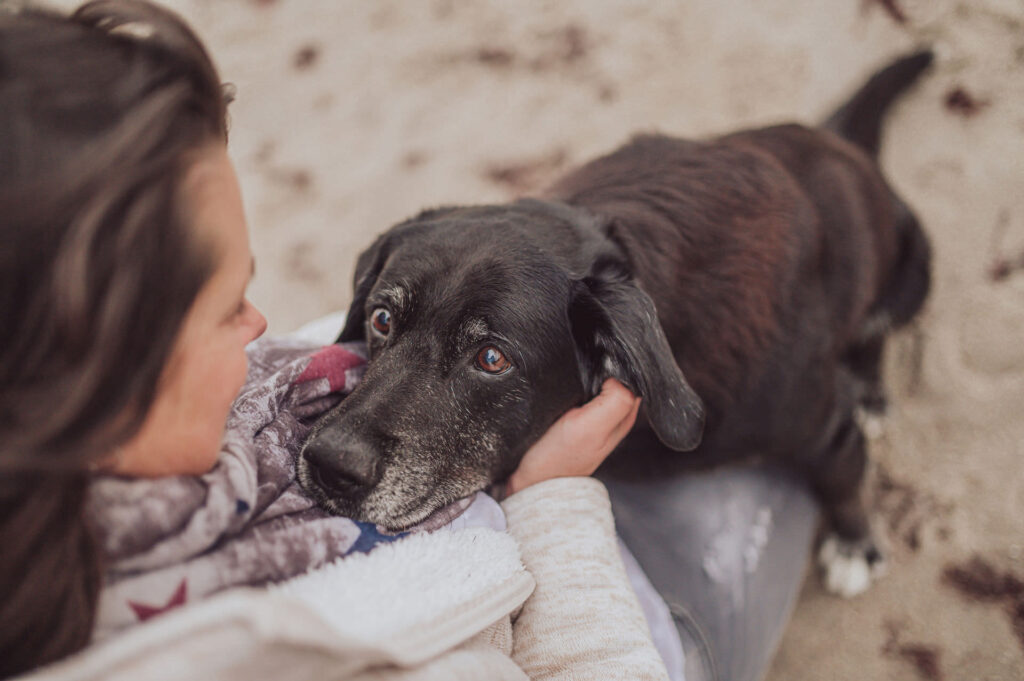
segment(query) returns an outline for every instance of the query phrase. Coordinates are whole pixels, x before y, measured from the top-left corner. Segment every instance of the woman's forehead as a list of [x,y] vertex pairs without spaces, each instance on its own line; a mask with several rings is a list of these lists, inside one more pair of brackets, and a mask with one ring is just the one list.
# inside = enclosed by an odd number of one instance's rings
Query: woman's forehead
[[196,234],[207,246],[215,249],[219,258],[234,256],[247,267],[250,258],[247,228],[242,201],[234,168],[223,146],[212,145],[198,153],[186,171],[182,184],[182,197],[187,204],[191,223]]

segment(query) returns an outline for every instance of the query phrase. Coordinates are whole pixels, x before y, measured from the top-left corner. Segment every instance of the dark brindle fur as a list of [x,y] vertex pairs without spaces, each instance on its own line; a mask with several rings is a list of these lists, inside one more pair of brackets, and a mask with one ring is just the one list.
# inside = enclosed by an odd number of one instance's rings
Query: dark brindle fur
[[[884,110],[931,62],[927,52],[897,62],[877,75],[820,129],[789,125],[745,131],[703,142],[647,135],[570,173],[542,196],[505,205],[432,209],[391,229],[358,259],[354,302],[340,340],[368,339],[372,359],[362,385],[316,425],[299,462],[300,479],[325,505],[338,512],[400,528],[415,522],[442,505],[507,476],[527,449],[561,413],[593,396],[606,376],[616,376],[644,397],[645,419],[635,434],[646,446],[624,448],[608,463],[613,474],[664,474],[683,464],[755,456],[790,461],[810,477],[840,538],[870,543],[868,523],[859,492],[868,459],[854,410],[884,405],[878,367],[886,332],[909,321],[922,304],[929,286],[929,246],[912,213],[887,185],[875,161]],[[485,346],[495,346],[511,360],[512,368],[502,375],[485,374],[473,362]],[[377,308],[389,310],[392,326],[385,337],[368,323]],[[644,433],[653,432],[670,450],[697,450],[686,456],[669,451]]]

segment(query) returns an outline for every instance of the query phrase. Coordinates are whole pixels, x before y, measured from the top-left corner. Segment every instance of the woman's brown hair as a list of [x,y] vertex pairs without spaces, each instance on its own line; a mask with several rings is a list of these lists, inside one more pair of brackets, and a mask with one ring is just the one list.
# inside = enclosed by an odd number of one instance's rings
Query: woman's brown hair
[[150,406],[185,316],[213,268],[192,234],[180,192],[182,175],[195,152],[226,137],[225,100],[217,73],[198,39],[176,15],[150,4],[132,0],[99,0],[66,17],[36,9],[5,10],[0,1],[0,678],[59,659],[89,642],[102,578],[102,560],[84,514],[90,470],[138,432]]

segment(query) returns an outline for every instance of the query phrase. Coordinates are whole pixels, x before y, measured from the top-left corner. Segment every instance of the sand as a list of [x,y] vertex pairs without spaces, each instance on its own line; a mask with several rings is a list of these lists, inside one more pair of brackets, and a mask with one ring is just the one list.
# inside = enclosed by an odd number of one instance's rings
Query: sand
[[891,112],[881,162],[892,182],[922,218],[935,249],[934,292],[919,324],[896,339],[886,368],[894,405],[886,434],[871,445],[881,469],[878,506],[891,541],[889,572],[869,593],[848,602],[825,594],[815,576],[809,577],[768,679],[775,681],[894,679],[1024,679],[1024,596],[1016,587],[1024,577],[1024,115],[1024,4],[1019,0],[831,0],[704,0],[639,2],[482,2],[375,0],[177,0],[171,4],[197,25],[226,78],[237,85],[230,146],[245,194],[258,270],[251,296],[270,318],[272,332],[283,332],[324,313],[348,306],[354,258],[379,232],[427,205],[500,201],[541,186],[560,171],[615,146],[634,132],[657,130],[685,137],[783,121],[815,122],[875,68],[920,44],[938,49],[938,66]]

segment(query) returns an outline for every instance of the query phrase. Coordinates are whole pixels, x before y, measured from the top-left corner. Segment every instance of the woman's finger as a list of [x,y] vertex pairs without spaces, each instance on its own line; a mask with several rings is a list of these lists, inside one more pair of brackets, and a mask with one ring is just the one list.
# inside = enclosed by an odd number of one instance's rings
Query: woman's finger
[[617,380],[610,378],[604,381],[600,393],[588,403],[579,408],[576,417],[579,422],[579,426],[589,431],[608,431],[608,424],[613,423],[617,424],[629,416],[635,398],[629,390]]
[[616,426],[611,435],[616,444],[624,438],[635,425],[641,403],[641,398],[635,397],[631,408],[628,414]]

